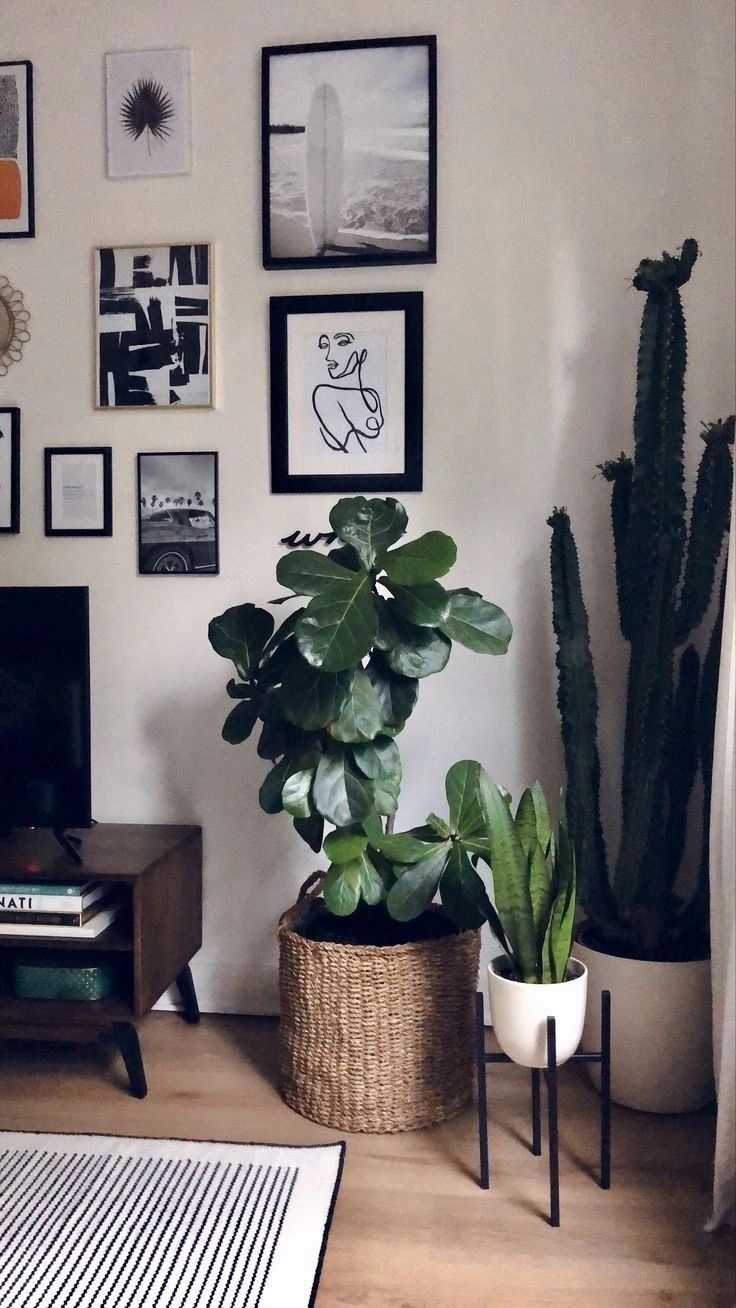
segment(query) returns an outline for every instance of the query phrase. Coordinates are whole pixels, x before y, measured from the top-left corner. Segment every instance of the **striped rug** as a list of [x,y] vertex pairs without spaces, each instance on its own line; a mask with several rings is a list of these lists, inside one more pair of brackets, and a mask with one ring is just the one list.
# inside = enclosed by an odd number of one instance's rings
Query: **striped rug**
[[0,1133],[0,1308],[307,1308],[315,1303],[318,1281],[342,1169],[345,1144],[299,1147],[48,1134]]

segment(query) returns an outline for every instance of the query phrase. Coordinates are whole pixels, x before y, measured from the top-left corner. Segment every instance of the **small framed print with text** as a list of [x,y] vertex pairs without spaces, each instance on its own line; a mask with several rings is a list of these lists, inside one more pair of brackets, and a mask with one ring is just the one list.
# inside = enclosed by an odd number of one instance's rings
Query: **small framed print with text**
[[271,488],[274,493],[418,491],[422,489],[423,297],[420,292],[272,297],[270,304],[271,436]]
[[112,536],[112,447],[47,447],[44,452],[45,519],[45,535],[50,536]]

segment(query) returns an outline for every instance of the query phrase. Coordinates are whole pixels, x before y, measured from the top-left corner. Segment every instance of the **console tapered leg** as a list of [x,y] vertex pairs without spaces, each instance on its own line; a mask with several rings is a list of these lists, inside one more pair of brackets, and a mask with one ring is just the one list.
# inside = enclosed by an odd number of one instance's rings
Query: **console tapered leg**
[[480,1172],[479,1187],[487,1190],[490,1184],[489,1175],[489,1162],[486,1073],[485,1052],[483,995],[478,991],[475,998],[476,1008],[476,1048],[477,1094]]
[[115,1022],[112,1026],[112,1036],[123,1060],[129,1080],[131,1094],[140,1099],[145,1098],[148,1091],[145,1072],[138,1035],[134,1025],[127,1022]]
[[188,965],[177,975],[176,982],[183,1007],[183,1016],[188,1023],[195,1024],[200,1021],[200,1012],[190,966]]

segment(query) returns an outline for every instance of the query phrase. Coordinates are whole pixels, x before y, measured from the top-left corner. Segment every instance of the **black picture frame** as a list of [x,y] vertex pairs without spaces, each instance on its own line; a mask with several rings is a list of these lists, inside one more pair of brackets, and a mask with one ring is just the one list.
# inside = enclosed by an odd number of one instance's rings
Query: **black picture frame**
[[[66,446],[64,447],[45,447],[44,452],[44,527],[46,536],[61,537],[110,537],[113,533],[112,480],[112,448],[108,446]],[[79,462],[80,457],[100,460],[102,473],[102,525],[91,527],[62,527],[54,526],[54,507],[53,464],[55,459],[71,458]]]
[[[213,576],[219,574],[219,482],[218,451],[141,451],[137,456],[137,555],[139,576],[164,576],[168,575]],[[173,474],[178,478],[189,476],[204,482],[201,468],[195,466],[193,460],[211,460],[211,482],[203,495],[198,487],[177,496],[160,497],[160,491],[151,492],[148,488],[154,483],[168,485]],[[210,537],[208,528],[201,528],[183,519],[208,515],[213,521],[213,532]],[[151,524],[152,514],[143,515],[143,508],[149,508],[157,515],[165,513],[169,517],[157,528]],[[189,467],[173,470],[172,460],[189,461]],[[152,530],[144,534],[144,523],[152,525]]]
[[25,111],[24,115],[25,137],[25,176],[21,179],[25,184],[25,194],[26,224],[19,230],[3,230],[3,222],[12,220],[0,218],[0,239],[19,239],[35,237],[35,196],[34,173],[33,112],[33,66],[30,60],[1,60],[0,65],[0,76],[4,69],[25,69]]
[[[270,408],[271,430],[271,492],[278,494],[353,492],[421,491],[423,481],[423,295],[420,291],[377,293],[270,297]],[[317,471],[313,474],[295,470],[290,429],[290,388],[296,384],[290,373],[296,362],[289,358],[288,335],[290,320],[299,315],[339,315],[342,323],[349,323],[350,315],[393,313],[403,313],[403,405],[401,413],[402,467],[395,470],[362,473],[346,472],[333,474]],[[368,441],[360,441],[353,425],[344,438],[349,454],[357,442],[363,452],[369,448]],[[315,400],[316,389],[311,396],[311,407],[316,417],[318,434],[341,457],[324,433]],[[359,394],[377,395],[360,381]],[[330,370],[331,379],[343,375]],[[328,385],[324,388],[334,392],[337,388]]]
[[9,438],[10,442],[9,457],[9,482],[10,488],[9,501],[10,511],[8,523],[0,523],[0,534],[18,534],[20,530],[20,409],[16,407],[0,407],[0,416],[4,416],[2,439],[7,439],[7,432],[8,422],[10,427]]
[[[262,245],[264,269],[280,269],[376,266],[435,263],[437,258],[437,45],[435,35],[421,35],[264,47],[262,53],[261,117]],[[274,59],[324,53],[410,47],[426,47],[427,57],[427,248],[412,249],[411,233],[401,233],[397,239],[384,234],[372,245],[366,241],[356,245],[354,252],[310,254],[278,253],[279,240],[274,238],[271,210],[271,135],[296,134],[306,134],[306,124],[270,124],[271,81],[271,64]]]

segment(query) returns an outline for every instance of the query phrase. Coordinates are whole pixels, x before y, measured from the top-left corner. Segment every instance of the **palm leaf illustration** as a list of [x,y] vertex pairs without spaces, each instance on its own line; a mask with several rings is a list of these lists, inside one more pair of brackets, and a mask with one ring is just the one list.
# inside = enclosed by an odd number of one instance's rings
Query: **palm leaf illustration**
[[151,137],[162,143],[171,133],[170,121],[174,118],[175,114],[173,101],[160,82],[149,79],[139,79],[125,95],[121,106],[120,113],[124,132],[137,141],[146,132],[149,155]]

